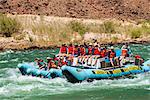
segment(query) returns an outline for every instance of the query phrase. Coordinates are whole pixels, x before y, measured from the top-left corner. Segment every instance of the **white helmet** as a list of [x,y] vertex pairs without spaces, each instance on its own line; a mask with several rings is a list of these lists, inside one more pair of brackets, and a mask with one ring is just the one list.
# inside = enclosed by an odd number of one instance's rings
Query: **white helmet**
[[113,45],[112,47],[111,45],[110,49],[114,49]]

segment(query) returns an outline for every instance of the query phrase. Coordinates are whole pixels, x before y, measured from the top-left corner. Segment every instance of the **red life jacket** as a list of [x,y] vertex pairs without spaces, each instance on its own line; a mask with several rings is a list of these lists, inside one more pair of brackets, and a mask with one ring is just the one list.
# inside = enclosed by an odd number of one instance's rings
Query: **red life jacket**
[[61,61],[62,66],[67,64],[67,62],[63,61]]
[[141,56],[139,55],[135,55],[136,60],[137,59],[141,58]]
[[69,46],[68,49],[68,54],[73,54],[73,46]]
[[52,60],[56,61],[60,60],[56,57]]
[[100,55],[100,52],[98,48],[94,49],[94,55]]
[[88,54],[91,55],[92,53],[92,49],[94,48],[90,47],[88,49]]
[[127,56],[128,50],[126,49],[122,49],[122,56]]
[[106,49],[103,49],[101,52],[101,57],[105,57],[106,55]]
[[58,66],[61,67],[62,67],[62,66],[67,64],[68,63],[62,60],[59,60],[58,62]]
[[58,66],[61,67],[62,65],[60,59],[58,62]]
[[80,50],[81,55],[84,55],[85,53],[85,48],[83,47],[81,47]]
[[110,54],[110,58],[114,58],[116,54],[116,53],[111,51]]
[[52,67],[52,61],[49,61],[47,67],[50,68]]
[[67,51],[67,47],[66,46],[62,46],[60,49],[60,53],[65,53],[66,55]]

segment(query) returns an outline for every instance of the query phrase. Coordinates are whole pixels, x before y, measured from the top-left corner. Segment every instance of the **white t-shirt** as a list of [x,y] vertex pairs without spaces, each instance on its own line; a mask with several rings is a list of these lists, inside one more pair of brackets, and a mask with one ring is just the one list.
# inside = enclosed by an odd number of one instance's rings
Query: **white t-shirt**
[[73,60],[73,64],[71,65],[76,66],[78,65],[78,58],[74,57]]

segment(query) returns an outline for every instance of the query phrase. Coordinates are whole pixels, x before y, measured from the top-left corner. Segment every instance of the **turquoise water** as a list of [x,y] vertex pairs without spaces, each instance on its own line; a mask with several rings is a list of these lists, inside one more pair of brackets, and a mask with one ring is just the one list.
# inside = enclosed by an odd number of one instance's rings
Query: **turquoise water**
[[[17,68],[17,64],[20,63],[25,62],[29,62],[33,61],[35,57],[44,58],[48,56],[52,56],[50,52],[56,52],[52,50],[36,50],[28,51],[30,50],[24,51],[15,51],[7,50],[9,51],[1,52],[0,55],[0,100],[135,100],[148,100],[150,97],[150,73],[141,74],[137,75],[137,78],[133,79],[108,80],[104,80],[96,81],[90,83],[86,82],[73,84],[68,82],[64,79],[58,78],[50,80],[48,79],[44,79],[28,76],[22,76],[18,69]],[[148,45],[131,45],[132,52],[135,54],[139,54],[146,59],[150,59],[150,44]]]

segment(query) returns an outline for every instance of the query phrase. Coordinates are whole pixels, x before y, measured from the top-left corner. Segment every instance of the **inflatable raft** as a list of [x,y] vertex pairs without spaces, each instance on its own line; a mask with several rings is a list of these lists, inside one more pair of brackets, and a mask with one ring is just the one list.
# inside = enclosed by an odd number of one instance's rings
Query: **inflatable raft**
[[121,68],[109,69],[92,69],[80,68],[68,66],[64,66],[62,67],[62,71],[65,76],[69,82],[74,83],[81,82],[85,80],[92,80],[97,79],[95,80],[106,79],[112,79],[125,77],[131,75],[142,73],[150,71],[150,60],[149,60],[145,62],[144,62],[142,66],[139,66],[131,64],[125,65],[125,66]]
[[18,67],[20,71],[22,74],[23,75],[30,75],[38,77],[49,78],[49,79],[58,77],[62,77],[63,76],[62,71],[61,69],[56,69],[52,68],[48,71],[37,68],[39,67],[33,63],[21,63],[23,64],[18,64]]

